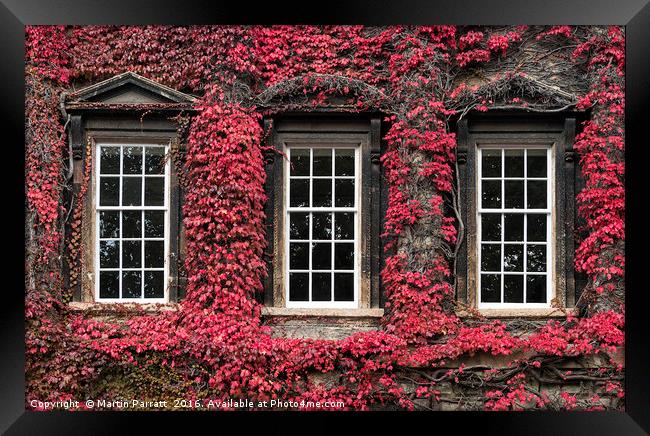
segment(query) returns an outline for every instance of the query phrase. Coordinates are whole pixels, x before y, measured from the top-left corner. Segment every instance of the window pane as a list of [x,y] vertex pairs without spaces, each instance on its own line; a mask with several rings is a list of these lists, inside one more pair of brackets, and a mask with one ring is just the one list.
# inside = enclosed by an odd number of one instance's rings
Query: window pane
[[145,241],[145,268],[164,268],[164,241]]
[[482,181],[482,208],[501,208],[501,181]]
[[142,174],[142,147],[123,147],[123,174]]
[[527,245],[527,271],[536,272],[546,272],[546,245]]
[[145,279],[144,286],[145,298],[164,298],[164,271],[145,271],[144,275]]
[[485,303],[500,302],[501,300],[500,282],[501,276],[497,274],[481,274],[481,302]]
[[101,211],[99,214],[99,232],[101,238],[115,238],[119,237],[119,211]]
[[120,170],[120,147],[101,147],[100,158],[100,174],[119,174]]
[[312,301],[331,301],[331,273],[312,273]]
[[309,268],[309,260],[308,243],[291,243],[289,257],[290,255],[289,263],[290,269],[303,269],[305,270]]
[[523,180],[518,180],[514,181],[510,180],[505,180],[505,208],[524,208],[524,184]]
[[142,271],[123,271],[122,274],[122,298],[140,298],[142,293]]
[[501,241],[501,214],[481,214],[481,240],[486,241]]
[[304,240],[309,239],[309,213],[290,213],[290,239],[302,239]]
[[145,237],[150,238],[160,238],[164,237],[164,219],[165,211],[144,211],[144,221]]
[[101,271],[99,275],[99,288],[100,298],[119,298],[119,271]]
[[293,176],[306,176],[310,175],[309,171],[310,165],[309,159],[310,151],[309,149],[290,149],[290,174]]
[[524,177],[524,152],[523,148],[518,150],[505,150],[505,177]]
[[354,207],[354,179],[336,179],[335,182],[335,207]]
[[119,206],[119,177],[101,177],[100,180],[99,194],[100,196],[100,206]]
[[165,160],[165,151],[164,147],[145,147],[145,174],[157,174],[162,175],[164,174]]
[[334,301],[354,301],[354,273],[334,273]]
[[164,206],[164,184],[165,180],[164,177],[145,177],[145,206]]
[[327,270],[331,269],[331,254],[332,256],[331,248],[332,250],[331,243],[312,243],[312,270]]
[[142,236],[141,216],[142,212],[138,210],[139,211],[122,211],[122,238],[141,238]]
[[340,240],[350,239],[354,239],[354,213],[335,213],[335,239]]
[[528,208],[535,209],[546,209],[546,202],[547,186],[546,181],[527,181],[528,187],[527,198]]
[[122,180],[122,205],[127,206],[140,206],[142,203],[142,177],[123,177]]
[[308,288],[309,284],[309,273],[289,273],[289,301],[309,301],[309,292]]
[[481,271],[501,271],[501,246],[498,244],[482,244],[481,255]]
[[331,179],[313,179],[313,188],[312,207],[330,207],[332,202],[332,183]]
[[482,177],[501,177],[501,150],[496,150],[484,149],[482,152]]
[[338,176],[353,176],[355,171],[354,167],[355,159],[355,153],[353,149],[336,149],[335,152],[335,174]]
[[528,275],[526,278],[527,281],[526,286],[527,289],[526,294],[526,303],[546,303],[546,275]]
[[108,240],[106,241],[100,241],[100,249],[99,247],[100,255],[100,268],[119,268],[119,241],[113,240]]
[[332,176],[332,149],[313,149],[313,176]]
[[332,240],[332,213],[314,213],[312,216],[312,239]]
[[309,180],[294,179],[290,181],[290,207],[309,207]]
[[523,241],[523,234],[524,214],[504,214],[505,236],[505,241]]
[[541,149],[543,150],[529,149],[527,152],[527,177],[547,177],[547,150]]
[[354,270],[354,243],[335,243],[334,264],[335,262],[334,268],[338,270]]
[[122,268],[141,268],[141,259],[142,255],[141,251],[142,245],[142,241],[123,241],[122,260]]
[[504,271],[523,271],[523,244],[506,244],[504,247]]
[[524,295],[523,283],[524,275],[504,275],[504,303],[523,303],[524,299],[523,293]]
[[526,216],[528,220],[527,225],[527,241],[546,241],[546,214],[530,214]]

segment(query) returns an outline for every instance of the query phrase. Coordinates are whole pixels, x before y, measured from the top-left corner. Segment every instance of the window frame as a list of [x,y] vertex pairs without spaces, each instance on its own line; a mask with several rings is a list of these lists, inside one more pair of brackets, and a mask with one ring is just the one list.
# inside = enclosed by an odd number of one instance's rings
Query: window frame
[[[116,303],[161,304],[170,303],[170,284],[171,220],[173,203],[171,186],[172,182],[171,166],[169,156],[171,142],[155,141],[148,139],[126,138],[122,139],[102,138],[95,138],[95,145],[92,149],[94,164],[92,174],[92,184],[94,196],[92,201],[93,239],[92,243],[93,251],[93,298],[95,303],[107,304]],[[128,210],[144,211],[149,210],[163,210],[165,214],[164,223],[164,247],[163,298],[102,298],[100,298],[100,274],[99,255],[100,251],[99,214],[101,210],[115,210],[119,211]],[[153,147],[163,147],[165,151],[164,190],[164,206],[147,206],[143,204],[139,206],[99,206],[100,199],[99,184],[101,173],[100,150],[102,146],[124,147],[129,146]],[[122,157],[120,157],[120,173],[116,176],[120,178],[119,204],[121,203],[122,193]],[[144,256],[142,256],[140,270],[144,272]],[[144,181],[144,153],[143,155],[143,183]],[[114,270],[122,272],[122,266]],[[146,241],[143,235],[140,241]],[[121,232],[118,240],[122,241]],[[142,244],[142,254],[144,251],[144,244]],[[144,189],[141,196],[144,200]],[[144,221],[142,232],[144,236]],[[144,279],[141,287],[144,289]],[[122,248],[120,243],[120,253]],[[120,220],[120,229],[122,224]]]

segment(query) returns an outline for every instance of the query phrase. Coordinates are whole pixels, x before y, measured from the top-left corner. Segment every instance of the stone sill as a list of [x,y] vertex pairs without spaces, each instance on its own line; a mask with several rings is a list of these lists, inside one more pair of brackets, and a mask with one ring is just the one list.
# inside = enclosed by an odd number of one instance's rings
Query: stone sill
[[378,308],[345,309],[327,308],[293,308],[271,307],[262,307],[262,315],[268,317],[315,317],[338,318],[381,318],[384,314],[384,309]]
[[126,313],[132,314],[143,313],[157,313],[161,312],[174,311],[178,310],[179,305],[176,303],[148,303],[143,304],[137,303],[107,303],[85,302],[71,302],[68,306],[73,311],[79,311],[97,313],[117,314]]
[[[555,308],[545,308],[541,309],[477,309],[477,312],[481,315],[487,318],[564,318],[570,315],[577,316],[578,312],[576,308],[561,309]],[[477,316],[465,310],[457,310],[455,314],[461,318],[473,318]]]

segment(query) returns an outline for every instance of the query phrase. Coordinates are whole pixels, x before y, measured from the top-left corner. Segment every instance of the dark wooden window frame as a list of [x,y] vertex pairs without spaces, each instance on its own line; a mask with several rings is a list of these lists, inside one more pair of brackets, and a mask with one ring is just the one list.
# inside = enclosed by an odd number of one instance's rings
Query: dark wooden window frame
[[[477,309],[476,223],[476,173],[477,147],[480,143],[527,144],[553,144],[553,151],[555,171],[554,210],[555,243],[554,252],[555,273],[554,278],[554,291],[555,303],[564,309],[572,309],[575,305],[580,279],[575,272],[573,262],[575,247],[574,237],[577,221],[575,210],[575,196],[582,183],[579,170],[574,163],[575,157],[573,146],[576,130],[576,116],[572,114],[551,117],[545,116],[499,114],[461,120],[457,122],[458,142],[458,175],[460,184],[461,216],[465,225],[465,236],[459,251],[456,268],[457,278],[457,300],[472,309]],[[486,309],[479,312],[495,316],[512,314],[517,316],[556,315],[560,316],[564,313],[555,309],[522,309]]]
[[[383,188],[380,161],[380,115],[373,115],[357,117],[321,114],[300,114],[265,119],[265,129],[269,132],[268,143],[274,147],[266,153],[266,191],[268,199],[266,205],[267,227],[267,255],[268,275],[265,281],[265,291],[260,300],[267,308],[285,308],[284,237],[284,192],[285,180],[283,160],[284,144],[299,143],[311,140],[326,143],[360,143],[361,169],[361,225],[359,231],[361,254],[359,309],[379,308],[382,304],[380,277],[381,262],[383,258],[380,237],[385,211],[385,192]],[[303,312],[316,311],[319,309],[286,309]]]

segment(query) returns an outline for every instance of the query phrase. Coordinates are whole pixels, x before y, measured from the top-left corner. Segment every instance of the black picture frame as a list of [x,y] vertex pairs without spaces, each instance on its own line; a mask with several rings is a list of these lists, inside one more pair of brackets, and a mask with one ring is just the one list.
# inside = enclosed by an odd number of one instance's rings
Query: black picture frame
[[[77,0],[2,0],[0,7],[1,74],[4,167],[2,173],[4,201],[12,204],[4,207],[4,217],[11,225],[4,225],[3,300],[0,327],[1,332],[2,404],[0,408],[0,430],[9,434],[129,434],[134,432],[133,419],[144,420],[149,434],[157,433],[156,427],[182,426],[185,431],[200,427],[198,420],[211,420],[210,428],[222,431],[249,432],[251,425],[263,420],[264,432],[282,432],[294,428],[310,431],[314,423],[295,422],[307,419],[331,423],[332,415],[327,413],[259,413],[243,416],[238,413],[215,413],[55,412],[41,413],[24,411],[24,293],[24,263],[16,253],[24,251],[24,224],[20,217],[24,205],[24,156],[24,61],[24,26],[30,24],[335,24],[520,24],[625,24],[627,39],[626,96],[626,187],[627,193],[626,249],[627,253],[626,298],[626,412],[569,412],[499,413],[459,412],[428,414],[416,413],[342,414],[347,421],[362,421],[365,433],[379,430],[385,421],[404,423],[413,431],[489,434],[564,435],[638,435],[650,433],[650,407],[649,346],[646,334],[648,294],[642,272],[644,258],[643,197],[643,151],[647,146],[647,136],[643,130],[650,94],[650,7],[648,0],[551,0],[535,2],[498,0],[399,1],[333,1],[296,6],[284,6],[274,2],[261,3],[157,0],[113,0],[104,2]],[[336,425],[336,431],[351,422]]]

